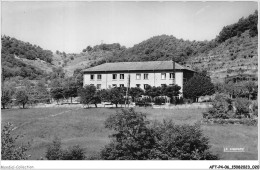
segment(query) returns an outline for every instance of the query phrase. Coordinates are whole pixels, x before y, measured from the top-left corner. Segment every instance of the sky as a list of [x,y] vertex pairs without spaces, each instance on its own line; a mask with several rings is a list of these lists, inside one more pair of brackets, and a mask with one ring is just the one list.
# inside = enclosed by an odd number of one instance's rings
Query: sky
[[40,2],[2,2],[1,22],[1,34],[11,36],[23,41],[38,45],[45,49],[52,50],[54,53],[56,50],[63,51],[67,53],[79,53],[89,45],[92,46],[104,43],[119,43],[127,47],[131,47],[136,44],[154,36],[165,34],[170,35],[187,40],[196,40],[201,41],[214,39],[219,33],[224,26],[235,23],[242,17],[246,17],[258,9],[258,5],[256,1],[218,2],[190,2],[172,1],[138,2],[134,1],[130,2],[84,2],[80,1],[76,2],[63,1],[57,2],[44,1]]

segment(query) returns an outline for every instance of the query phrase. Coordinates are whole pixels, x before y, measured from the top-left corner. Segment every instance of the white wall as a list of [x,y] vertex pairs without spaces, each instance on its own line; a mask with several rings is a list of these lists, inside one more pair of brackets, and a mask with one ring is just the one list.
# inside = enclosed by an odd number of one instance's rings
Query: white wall
[[[96,84],[101,84],[101,88],[104,89],[111,87],[112,87],[113,84],[116,84],[118,88],[120,84],[124,84],[125,87],[127,87],[128,75],[130,75],[130,87],[136,87],[136,84],[140,84],[142,89],[144,89],[144,84],[148,84],[152,86],[161,86],[161,84],[165,84],[168,85],[173,84],[173,80],[171,79],[170,78],[170,72],[162,72],[158,73],[150,72],[148,74],[148,78],[146,81],[144,78],[144,73],[117,73],[117,79],[115,80],[112,79],[112,73],[104,74],[100,74],[102,75],[102,79],[101,80],[97,80],[97,74],[94,74],[95,77],[94,80],[90,80],[90,74],[84,74],[84,80],[83,78],[84,85],[88,85],[92,84],[96,86],[98,85]],[[176,72],[175,75],[175,83],[181,87],[181,90],[180,90],[182,93],[183,83],[183,72]],[[161,73],[166,73],[166,79],[161,79]],[[141,74],[141,79],[139,80],[136,79],[136,74]],[[124,74],[124,80],[120,80],[120,74]]]

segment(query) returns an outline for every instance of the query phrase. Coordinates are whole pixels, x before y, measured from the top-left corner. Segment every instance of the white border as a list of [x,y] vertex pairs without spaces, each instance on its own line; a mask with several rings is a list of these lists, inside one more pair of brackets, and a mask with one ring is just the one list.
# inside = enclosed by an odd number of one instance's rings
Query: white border
[[[174,160],[173,162],[168,160],[164,161],[148,161],[150,160],[142,161],[97,161],[93,160],[89,161],[88,160],[84,161],[51,161],[47,160],[29,161],[1,161],[1,170],[5,167],[10,167],[7,169],[17,169],[21,170],[30,169],[86,169],[144,169],[196,169],[200,170],[207,169],[212,165],[220,165],[224,166],[227,165],[230,167],[233,165],[259,165],[260,154],[258,149],[258,160],[251,161],[245,160],[231,160],[201,161],[194,161],[190,160],[186,161],[185,160],[179,161]],[[0,3],[1,5],[3,1],[39,1],[37,0],[1,0]],[[241,1],[250,1],[250,0],[234,0],[236,1],[228,0],[216,0],[219,1],[228,1],[232,2]],[[253,2],[258,2],[258,12],[259,10],[259,0],[251,0]],[[68,1],[85,1],[83,0],[65,0]],[[161,1],[159,0],[141,0],[144,1]],[[112,0],[115,1],[130,1],[128,0]],[[110,1],[108,0],[93,0],[95,1]],[[259,145],[260,138],[258,134],[258,143]],[[203,2],[209,2],[215,0],[208,0]],[[170,1],[182,1],[180,0],[167,0]],[[258,55],[259,53],[259,46],[260,46],[258,42]],[[41,1],[52,1],[50,0],[38,0]],[[197,0],[188,0],[191,1],[195,1],[202,2]],[[258,125],[258,132],[260,132],[260,129]],[[65,1],[63,0],[54,0],[57,1]],[[260,72],[258,68],[258,76]],[[258,33],[258,40],[260,37]],[[260,81],[258,78],[258,85]],[[94,2],[91,0],[88,2]],[[188,2],[187,0],[182,2]],[[260,89],[257,93],[259,94]],[[260,103],[258,100],[258,104]],[[259,24],[259,17],[258,22]]]
[[[47,161],[41,160],[37,161],[1,161],[1,167],[6,166],[10,166],[10,169],[65,169],[63,170],[72,169],[114,169],[112,170],[119,169],[196,169],[200,170],[205,169],[209,169],[210,166],[214,165],[218,166],[219,165],[225,166],[228,165],[231,169],[232,165],[250,165],[252,168],[252,165],[259,165],[259,162],[257,160],[253,161],[196,161],[189,161],[191,160],[185,161],[186,160],[180,161],[168,161],[170,160],[162,161],[106,161],[97,161],[93,160],[89,161]],[[27,166],[32,168],[23,168]],[[212,168],[215,169],[217,168]]]

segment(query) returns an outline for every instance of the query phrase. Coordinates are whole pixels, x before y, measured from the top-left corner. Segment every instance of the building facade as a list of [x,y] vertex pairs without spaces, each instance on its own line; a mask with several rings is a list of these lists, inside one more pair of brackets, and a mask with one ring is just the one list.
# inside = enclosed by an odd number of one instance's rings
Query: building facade
[[139,87],[143,89],[148,85],[153,86],[157,86],[177,84],[181,87],[181,92],[183,92],[183,83],[193,76],[194,71],[189,68],[187,68],[171,61],[150,61],[148,62],[127,62],[111,63],[107,63],[94,67],[87,69],[83,71],[84,75],[83,81],[83,85],[93,85],[97,87],[97,89],[106,89],[116,87]]

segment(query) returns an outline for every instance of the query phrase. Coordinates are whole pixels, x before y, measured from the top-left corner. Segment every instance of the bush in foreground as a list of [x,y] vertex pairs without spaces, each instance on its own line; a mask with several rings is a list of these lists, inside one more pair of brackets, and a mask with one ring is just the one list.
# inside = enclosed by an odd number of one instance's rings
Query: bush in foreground
[[12,136],[13,126],[14,125],[8,122],[3,128],[1,134],[1,159],[4,160],[27,160],[30,155],[27,155],[26,152],[29,148],[29,144],[25,146],[17,146],[16,143],[17,139],[21,136]]
[[150,126],[145,114],[136,112],[132,108],[128,110],[124,109],[109,117],[105,123],[106,127],[116,131],[112,136],[112,142],[101,151],[101,159],[110,160],[152,160],[156,159],[161,160],[179,159],[184,160],[213,160],[219,158],[209,152],[209,138],[204,137],[199,125],[174,125],[171,121],[160,123],[155,123],[154,126]]
[[159,149],[163,155],[167,155],[167,159],[171,159],[175,158],[181,160],[214,160],[218,159],[218,157],[210,152],[209,149],[210,148],[209,143],[209,138],[205,137],[203,134],[199,124],[191,125],[175,125],[171,120],[169,121],[165,121],[164,119],[163,123],[158,123],[156,127],[155,125],[155,130],[157,138],[157,142],[159,146]]
[[136,112],[132,109],[127,110],[122,108],[122,111],[115,114],[111,116],[106,120],[105,124],[106,128],[114,130],[115,132],[111,137],[113,138],[112,142],[103,149],[101,153],[101,159],[110,160],[143,160],[150,159],[149,155],[155,144],[155,140],[153,130],[147,127],[149,123],[146,119],[146,117],[144,114]]
[[55,137],[51,144],[47,147],[47,151],[45,157],[49,160],[83,160],[85,159],[84,150],[77,145],[73,146],[66,150],[63,150],[61,146],[61,140],[59,138]]

